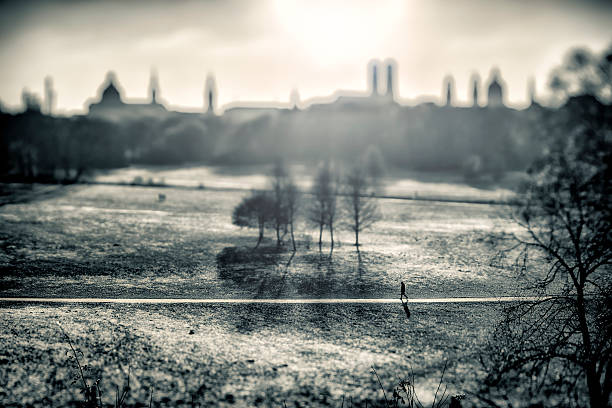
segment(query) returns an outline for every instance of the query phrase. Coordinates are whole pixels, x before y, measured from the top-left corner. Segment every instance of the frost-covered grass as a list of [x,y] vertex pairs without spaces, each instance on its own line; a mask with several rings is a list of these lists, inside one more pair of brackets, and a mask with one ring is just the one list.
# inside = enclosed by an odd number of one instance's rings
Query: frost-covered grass
[[[146,187],[96,185],[66,187],[63,195],[25,203],[0,206],[0,296],[156,297],[235,298],[272,297],[397,297],[400,280],[406,282],[408,297],[491,296],[514,294],[515,272],[493,262],[497,250],[494,244],[516,228],[507,218],[504,206],[386,199],[379,200],[384,219],[361,235],[361,254],[356,253],[350,232],[338,230],[336,247],[331,255],[327,240],[320,253],[316,244],[317,234],[314,228],[298,224],[298,251],[294,257],[286,250],[276,252],[273,240],[265,241],[263,249],[246,258],[248,262],[227,262],[219,254],[236,249],[243,252],[255,245],[256,232],[231,225],[231,211],[247,192],[194,190]],[[157,201],[160,192],[167,196],[164,202]]]
[[123,388],[129,367],[132,390],[127,400],[128,406],[139,402],[147,405],[153,389],[153,406],[191,405],[192,399],[204,406],[283,406],[283,400],[290,406],[340,406],[343,397],[363,407],[365,401],[382,403],[382,393],[369,367],[375,367],[389,396],[399,377],[409,377],[412,368],[417,381],[416,389],[422,402],[432,399],[444,362],[450,363],[445,378],[449,384],[449,393],[460,393],[470,389],[476,364],[473,353],[491,328],[498,311],[496,305],[462,304],[412,305],[412,318],[407,322],[400,304],[307,304],[279,305],[263,304],[235,305],[227,304],[205,305],[37,305],[0,303],[0,344],[0,405],[66,406],[70,401],[83,400],[78,383],[71,384],[78,371],[70,359],[69,347],[57,324],[61,324],[77,349],[82,352],[81,363],[87,366],[85,377],[92,383],[99,378],[105,403],[114,401],[116,387]]
[[[298,250],[294,257],[285,248],[277,252],[273,241],[266,240],[259,251],[251,252],[257,233],[231,225],[231,210],[249,192],[103,185],[63,187],[63,193],[0,207],[0,296],[244,298],[398,298],[400,280],[405,282],[409,298],[514,295],[516,278],[511,268],[495,263],[496,244],[515,229],[501,206],[386,199],[379,201],[384,217],[372,230],[361,234],[361,254],[356,253],[351,234],[341,230],[332,255],[327,241],[319,253],[315,229],[298,225]],[[83,398],[71,381],[76,372],[67,355],[69,349],[55,322],[60,322],[83,356],[91,381],[101,377],[107,403],[113,401],[115,386],[122,387],[129,366],[133,388],[128,403],[147,402],[153,387],[156,406],[191,405],[192,398],[214,405],[281,406],[286,399],[287,405],[340,406],[342,396],[358,401],[380,401],[381,393],[369,367],[374,364],[388,392],[413,367],[420,398],[431,398],[446,358],[451,363],[446,378],[457,383],[450,391],[460,392],[470,383],[476,360],[472,354],[496,318],[496,307],[489,304],[414,305],[409,322],[399,304],[324,304],[94,305],[80,304],[54,305],[0,304],[0,405],[35,403],[42,406],[61,406]],[[167,195],[164,202],[158,200],[159,193]]]

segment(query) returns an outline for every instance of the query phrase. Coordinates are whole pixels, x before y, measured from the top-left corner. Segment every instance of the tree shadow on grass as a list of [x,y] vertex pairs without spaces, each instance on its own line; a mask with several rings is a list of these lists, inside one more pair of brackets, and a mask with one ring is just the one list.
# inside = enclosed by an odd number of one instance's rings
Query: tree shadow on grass
[[374,289],[378,287],[378,284],[369,273],[367,263],[363,261],[361,254],[357,252],[354,260],[345,260],[334,258],[331,254],[319,254],[305,257],[305,261],[311,265],[318,273],[300,282],[299,290],[302,292],[315,293],[316,297],[327,298],[361,298],[372,297]]
[[272,298],[279,297],[284,291],[287,273],[295,254],[284,247],[262,245],[255,249],[243,247],[225,247],[216,257],[218,273],[221,279],[231,280],[240,287],[253,293],[253,298]]
[[29,183],[17,184],[19,183],[12,184],[0,183],[0,207],[9,204],[16,204],[40,201],[57,197],[67,194],[69,191],[73,191],[80,187],[76,186],[68,186],[60,184],[33,184]]
[[269,298],[370,298],[377,297],[388,288],[382,288],[378,276],[369,270],[367,254],[356,252],[354,256],[336,257],[328,253],[311,252],[303,253],[293,253],[287,248],[272,246],[261,246],[256,249],[232,246],[225,248],[215,256],[219,278],[232,282],[254,299]]

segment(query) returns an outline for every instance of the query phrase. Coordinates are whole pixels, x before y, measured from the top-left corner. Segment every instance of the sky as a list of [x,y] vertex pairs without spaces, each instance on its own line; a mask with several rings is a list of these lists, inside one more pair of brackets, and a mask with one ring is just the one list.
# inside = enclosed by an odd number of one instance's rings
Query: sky
[[498,67],[505,82],[508,105],[517,107],[526,106],[528,78],[534,77],[538,95],[545,100],[550,69],[561,64],[568,48],[583,45],[598,53],[612,42],[612,1],[524,0],[302,0],[114,1],[47,0],[0,1],[0,101],[7,109],[21,108],[21,92],[24,87],[42,96],[44,79],[48,75],[52,77],[57,96],[56,111],[65,114],[83,112],[87,103],[95,99],[108,71],[115,71],[125,100],[145,100],[152,69],[158,72],[161,98],[172,109],[203,110],[205,77],[212,73],[216,79],[219,106],[259,101],[285,103],[296,88],[302,101],[332,95],[336,90],[367,91],[367,65],[370,60],[393,58],[397,64],[396,80],[399,96],[405,103],[442,98],[444,76],[453,75],[457,105],[467,104],[471,95],[470,76],[477,72],[486,86],[493,67]]

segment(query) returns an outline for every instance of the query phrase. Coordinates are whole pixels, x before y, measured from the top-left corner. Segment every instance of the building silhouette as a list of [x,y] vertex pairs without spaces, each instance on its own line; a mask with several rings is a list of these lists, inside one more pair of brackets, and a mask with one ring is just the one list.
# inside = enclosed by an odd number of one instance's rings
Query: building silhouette
[[300,108],[300,102],[301,104],[299,92],[295,87],[291,92],[289,98],[289,104],[291,109],[296,110]]
[[369,65],[370,65],[371,74],[369,86],[371,91],[371,96],[379,96],[379,70],[381,63],[379,60],[372,60]]
[[[529,134],[536,107],[541,108],[534,103],[532,109],[518,110],[504,106],[505,84],[498,69],[493,67],[486,88],[486,101],[481,97],[480,77],[476,72],[468,79],[472,96],[469,104],[462,106],[456,103],[455,80],[451,75],[444,77],[442,95],[437,101],[423,101],[410,105],[399,99],[396,63],[391,59],[380,60],[369,61],[365,91],[340,90],[327,98],[304,103],[300,99],[297,90],[290,91],[288,103],[236,103],[219,109],[216,79],[211,73],[207,75],[204,88],[204,110],[190,112],[168,111],[160,99],[158,74],[153,70],[149,83],[149,94],[147,100],[126,100],[114,72],[109,73],[99,90],[99,97],[89,104],[88,116],[107,119],[118,123],[145,120],[149,134],[164,134],[178,146],[185,141],[193,142],[201,139],[206,148],[199,154],[222,163],[260,163],[279,155],[294,155],[297,161],[321,154],[321,149],[331,156],[357,157],[374,142],[380,148],[386,160],[420,169],[454,169],[470,167],[469,163],[479,163],[478,167],[492,171],[523,166],[534,152],[509,152],[516,135]],[[530,83],[528,90],[531,99],[535,100],[534,86]],[[190,157],[197,158],[196,150],[189,149]],[[155,157],[167,157],[160,150]]]
[[47,76],[44,81],[44,88],[45,92],[44,101],[44,113],[48,115],[52,115],[54,109],[56,94],[53,88],[53,81],[51,77]]
[[528,98],[529,100],[530,106],[538,105],[538,103],[536,100],[536,88],[535,79],[531,76],[528,81],[528,91],[527,89],[528,94]]
[[491,73],[491,79],[488,87],[487,102],[487,107],[495,108],[504,106],[504,84],[501,78],[500,72],[498,68],[494,68]]
[[149,86],[149,90],[150,100],[152,105],[158,104],[159,84],[158,76],[156,70],[152,70],[150,78]]
[[479,105],[479,93],[480,81],[480,77],[477,73],[473,73],[471,77],[472,91],[472,107],[478,107]]
[[[397,65],[390,59],[369,61],[362,90],[340,90],[326,97],[301,102],[297,89],[291,91],[286,103],[238,102],[220,107],[215,76],[208,74],[204,83],[202,107],[190,112],[170,110],[162,99],[158,74],[153,69],[148,82],[148,92],[140,99],[127,98],[116,75],[109,71],[98,90],[97,96],[85,102],[88,111],[85,117],[64,117],[56,115],[49,122],[61,122],[60,128],[80,133],[85,123],[103,146],[106,140],[109,154],[119,163],[173,164],[185,162],[197,162],[229,165],[268,163],[275,158],[283,157],[296,162],[312,163],[324,156],[352,162],[374,147],[389,165],[416,170],[463,172],[468,175],[485,172],[497,176],[503,171],[524,169],[538,153],[538,138],[533,137],[541,111],[555,111],[537,104],[534,83],[530,80],[527,90],[531,104],[529,108],[520,110],[505,106],[505,84],[498,69],[494,68],[485,84],[475,72],[467,79],[470,98],[466,104],[459,103],[455,90],[455,78],[449,75],[443,79],[441,95],[414,101],[402,100],[398,92]],[[25,116],[42,117],[38,97],[24,90]],[[53,113],[52,104],[54,93],[50,79],[45,81],[44,113]]]
[[453,100],[454,94],[453,96],[454,79],[449,74],[444,80],[445,98],[444,102],[444,106],[445,106],[449,107],[453,105]]
[[396,88],[395,90],[396,82],[395,78],[396,66],[396,62],[392,59],[385,60],[387,77],[386,80],[386,98],[394,102],[396,98]]
[[[220,114],[245,114],[249,116],[268,113],[280,109],[301,109],[333,109],[353,107],[363,109],[379,109],[389,105],[389,103],[398,104],[397,82],[396,77],[397,65],[393,59],[380,60],[374,59],[368,63],[368,85],[369,93],[365,94],[355,91],[337,91],[331,98],[327,98],[321,102],[314,101],[304,106],[296,92],[292,91],[285,107],[278,103],[232,103],[221,110]],[[88,115],[117,119],[123,116],[156,115],[169,112],[160,100],[160,90],[157,72],[152,70],[149,83],[148,101],[136,100],[129,101],[124,99],[117,77],[113,72],[109,72],[99,90],[99,98],[88,104]],[[498,68],[493,68],[488,82],[485,108],[498,108],[505,107],[505,85]],[[204,89],[204,112],[209,115],[218,114],[218,91],[214,75],[210,73],[206,77]],[[449,75],[443,81],[442,106],[461,109],[455,106],[454,78]],[[470,78],[472,107],[481,107],[480,94],[480,76],[475,72]],[[46,99],[54,99],[54,92],[46,84],[45,112],[51,112]],[[535,85],[530,82],[528,90],[530,103],[535,104]],[[384,73],[385,81],[384,93],[381,93],[381,77]]]
[[205,100],[206,112],[209,114],[214,114],[216,105],[217,95],[217,91],[215,78],[212,74],[208,74],[206,79],[205,88]]
[[159,103],[158,96],[159,88],[157,74],[152,72],[150,80],[149,91],[150,95],[148,103],[124,101],[122,96],[120,87],[115,73],[111,71],[107,73],[105,80],[101,86],[100,97],[98,101],[89,103],[88,108],[88,115],[95,117],[99,117],[115,121],[130,118],[135,118],[145,116],[154,116],[167,113],[165,106]]

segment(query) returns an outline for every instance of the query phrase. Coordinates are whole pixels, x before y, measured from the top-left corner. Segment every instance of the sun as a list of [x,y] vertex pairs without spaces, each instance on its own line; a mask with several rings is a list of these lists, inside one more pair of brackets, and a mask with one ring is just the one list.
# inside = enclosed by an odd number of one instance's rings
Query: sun
[[399,0],[357,1],[285,0],[276,0],[275,9],[277,17],[286,34],[306,53],[321,64],[333,64],[352,60],[356,58],[370,58],[378,55],[385,41],[389,41],[394,28],[399,22],[404,10],[404,2]]

